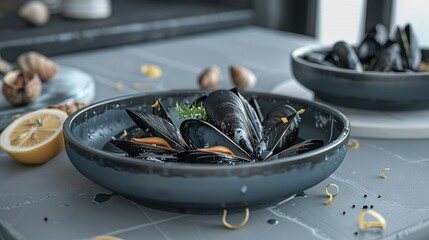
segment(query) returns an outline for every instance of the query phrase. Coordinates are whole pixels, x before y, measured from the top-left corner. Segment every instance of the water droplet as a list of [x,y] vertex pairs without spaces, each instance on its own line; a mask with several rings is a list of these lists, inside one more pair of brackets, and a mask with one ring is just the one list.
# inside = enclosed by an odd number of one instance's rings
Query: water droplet
[[246,194],[247,192],[247,185],[243,185],[241,188],[241,192],[242,194]]
[[116,194],[114,193],[109,194],[105,193],[99,193],[95,195],[93,199],[93,203],[100,204],[109,200],[110,200],[110,198],[114,195]]
[[269,224],[273,225],[277,225],[279,223],[278,220],[274,219],[270,219],[266,222]]

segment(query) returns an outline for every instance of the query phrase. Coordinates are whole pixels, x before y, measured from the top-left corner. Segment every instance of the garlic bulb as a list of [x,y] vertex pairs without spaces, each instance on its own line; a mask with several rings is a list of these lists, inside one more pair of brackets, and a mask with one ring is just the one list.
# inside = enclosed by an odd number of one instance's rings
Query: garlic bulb
[[257,80],[256,75],[250,70],[244,67],[238,66],[234,66],[234,65],[230,67],[230,71],[233,83],[238,89],[245,90],[253,88],[256,84]]
[[23,72],[34,74],[37,74],[43,82],[49,81],[51,79],[57,74],[58,70],[57,65],[48,58],[40,53],[34,52],[29,52],[22,54],[18,57],[17,64],[18,68]]
[[38,27],[46,25],[49,21],[50,15],[49,9],[45,3],[41,1],[30,1],[22,5],[18,11],[18,15],[27,22],[33,25]]
[[198,83],[201,89],[214,89],[219,84],[221,77],[221,75],[220,68],[216,66],[211,66],[203,70],[198,79]]
[[34,101],[41,95],[42,89],[42,82],[36,74],[32,74],[22,73],[19,71],[11,71],[4,76],[3,82],[2,91],[5,97],[10,103],[11,105],[15,106],[19,106],[24,105],[30,103]]

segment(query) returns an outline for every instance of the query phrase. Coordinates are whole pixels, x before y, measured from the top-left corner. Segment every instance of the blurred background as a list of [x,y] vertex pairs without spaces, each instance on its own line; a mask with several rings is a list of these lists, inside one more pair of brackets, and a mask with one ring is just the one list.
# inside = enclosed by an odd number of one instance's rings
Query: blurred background
[[21,52],[33,50],[49,55],[65,53],[145,41],[148,41],[248,25],[255,25],[314,37],[322,43],[330,44],[338,40],[345,40],[351,43],[356,43],[364,36],[365,32],[377,23],[383,23],[393,32],[394,26],[412,22],[420,45],[425,46],[429,44],[429,32],[425,30],[427,9],[425,0],[380,0],[376,1],[362,0],[238,0],[231,1],[225,0],[58,0],[41,0],[47,6],[48,11],[34,1],[14,0],[0,0],[0,51],[2,58],[13,62]]

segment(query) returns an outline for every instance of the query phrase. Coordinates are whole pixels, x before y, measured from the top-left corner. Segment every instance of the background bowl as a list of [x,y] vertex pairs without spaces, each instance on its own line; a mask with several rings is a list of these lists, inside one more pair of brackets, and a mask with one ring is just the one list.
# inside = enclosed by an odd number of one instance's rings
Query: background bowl
[[307,112],[303,114],[299,137],[306,139],[313,138],[323,139],[327,144],[319,149],[292,157],[263,162],[231,166],[227,165],[174,163],[156,163],[118,155],[102,150],[111,137],[135,125],[123,109],[132,108],[142,111],[150,111],[155,98],[162,97],[164,106],[172,108],[177,102],[192,101],[203,94],[203,91],[176,91],[129,96],[107,100],[90,106],[77,112],[67,119],[63,126],[67,153],[72,164],[85,176],[94,182],[104,187],[147,206],[170,211],[201,213],[221,213],[222,209],[227,208],[231,211],[242,211],[245,207],[260,208],[275,204],[289,197],[315,185],[330,176],[338,167],[345,157],[350,126],[345,116],[333,108],[323,105],[272,94],[254,93],[244,93],[244,97],[256,96],[262,109],[266,112],[277,104],[287,103],[297,108],[305,108]]
[[[295,77],[298,81],[308,88],[314,91],[316,97],[324,101],[347,107],[376,110],[412,110],[429,109],[429,95],[427,91],[429,88],[429,72],[406,72],[402,73],[374,72],[367,71],[359,73],[353,70],[327,66],[307,61],[301,57],[312,52],[326,54],[332,47],[309,46],[297,49],[291,53],[292,63],[292,70]],[[427,61],[429,58],[429,50],[422,50],[422,59]]]

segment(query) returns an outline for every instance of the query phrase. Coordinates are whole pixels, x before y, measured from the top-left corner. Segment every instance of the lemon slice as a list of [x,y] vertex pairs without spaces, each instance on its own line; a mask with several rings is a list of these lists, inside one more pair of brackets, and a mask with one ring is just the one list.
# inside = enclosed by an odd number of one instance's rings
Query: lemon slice
[[56,156],[64,147],[64,141],[62,133],[62,127],[63,123],[68,116],[67,113],[60,110],[52,109],[43,109],[25,114],[14,121],[3,131],[0,137],[0,147],[6,152],[15,160],[24,164],[41,164],[46,162]]

